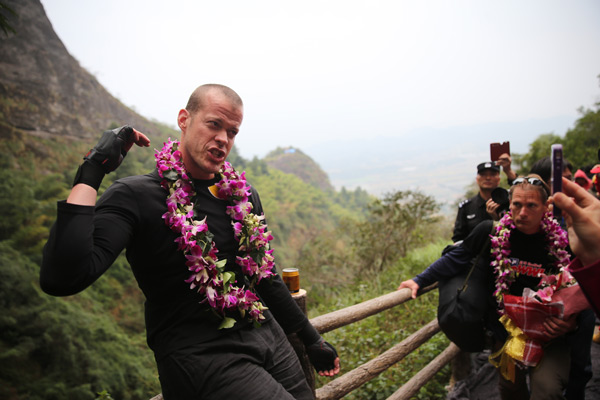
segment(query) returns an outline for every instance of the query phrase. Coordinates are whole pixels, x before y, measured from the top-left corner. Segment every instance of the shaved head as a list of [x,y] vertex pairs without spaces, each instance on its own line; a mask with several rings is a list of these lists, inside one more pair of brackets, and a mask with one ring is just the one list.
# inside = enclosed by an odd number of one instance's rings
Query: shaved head
[[205,106],[205,101],[206,94],[214,90],[220,92],[230,100],[232,104],[241,108],[243,107],[243,102],[239,95],[232,89],[226,86],[218,84],[205,84],[197,87],[191,95],[186,106],[186,110],[192,114],[194,114]]

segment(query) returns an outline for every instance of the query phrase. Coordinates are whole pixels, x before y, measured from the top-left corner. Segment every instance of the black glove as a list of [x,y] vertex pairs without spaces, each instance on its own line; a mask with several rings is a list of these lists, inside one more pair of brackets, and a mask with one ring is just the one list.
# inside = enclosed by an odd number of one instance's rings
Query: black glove
[[301,330],[297,332],[298,337],[302,340],[305,346],[307,354],[311,362],[317,371],[328,371],[336,368],[334,362],[338,356],[334,347],[323,339],[314,327],[307,321],[306,325]]
[[125,126],[111,130],[104,131],[97,145],[92,148],[84,157],[84,161],[78,169],[73,185],[74,186],[79,183],[84,183],[98,190],[104,175],[114,171],[122,162],[132,144],[134,131],[130,126]]
[[329,371],[335,369],[335,365],[334,362],[338,355],[334,347],[322,338],[321,340],[313,344],[306,347],[306,351],[309,358],[311,362],[317,371]]

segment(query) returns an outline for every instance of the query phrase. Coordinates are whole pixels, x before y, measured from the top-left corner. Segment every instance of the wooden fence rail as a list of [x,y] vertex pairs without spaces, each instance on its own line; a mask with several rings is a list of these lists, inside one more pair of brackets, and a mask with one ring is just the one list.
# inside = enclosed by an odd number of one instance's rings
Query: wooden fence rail
[[330,400],[339,399],[371,380],[381,373],[401,360],[428,340],[440,330],[437,319],[435,319],[399,343],[377,357],[332,381],[320,388],[316,392],[316,398],[320,400]]
[[[395,291],[364,302],[325,314],[314,318],[310,320],[314,327],[321,333],[325,333],[361,320],[365,318],[383,311],[403,303],[411,299],[411,293],[410,289],[402,289],[404,290]],[[419,291],[419,294],[423,294],[437,288],[437,282],[436,284],[426,287]]]

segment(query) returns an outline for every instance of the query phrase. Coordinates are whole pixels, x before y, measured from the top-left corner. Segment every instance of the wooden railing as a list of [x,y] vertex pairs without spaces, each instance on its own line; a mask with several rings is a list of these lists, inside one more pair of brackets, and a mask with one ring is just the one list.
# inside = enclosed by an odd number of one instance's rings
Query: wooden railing
[[[315,390],[316,400],[328,400],[339,399],[368,382],[384,371],[400,361],[440,331],[436,318],[405,339],[378,356]],[[321,334],[346,326],[411,300],[411,290],[403,289],[355,305],[313,318],[310,321]],[[454,360],[452,367],[452,376],[450,384],[467,376],[470,369],[469,359],[458,347],[451,343],[445,350],[432,360],[429,364],[401,386],[386,400],[395,400],[408,399],[413,396],[426,384],[446,365]],[[315,388],[315,379],[314,370],[304,350],[304,346],[294,335],[287,336],[297,353],[310,386]],[[299,294],[293,296],[301,308],[306,312],[306,292],[302,289]],[[437,288],[436,283],[419,291],[419,296]],[[150,400],[162,400],[162,395],[158,395]]]
[[[416,332],[375,358],[346,373],[316,390],[316,399],[321,400],[339,399],[368,382],[404,358],[440,331],[436,318]],[[411,300],[411,290],[403,289],[355,305],[313,318],[311,322],[321,334],[325,333],[361,320]],[[388,398],[388,400],[408,399],[413,396],[441,369],[461,353],[459,349],[454,344],[450,344],[444,351]],[[464,378],[465,373],[463,368],[453,368],[453,381]],[[419,296],[438,287],[436,283],[419,291]],[[301,362],[308,361],[301,358]]]

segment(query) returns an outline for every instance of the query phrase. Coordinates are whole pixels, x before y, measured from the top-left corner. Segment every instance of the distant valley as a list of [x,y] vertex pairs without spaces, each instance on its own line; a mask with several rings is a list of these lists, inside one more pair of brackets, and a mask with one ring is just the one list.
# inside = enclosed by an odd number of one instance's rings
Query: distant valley
[[542,133],[554,133],[561,136],[573,125],[575,118],[566,116],[539,120],[449,128],[441,130],[432,129],[416,131],[402,137],[376,138],[370,137],[360,141],[326,141],[302,150],[320,165],[327,174],[335,188],[339,189],[343,186],[350,190],[358,186],[377,196],[395,190],[420,190],[452,209],[455,202],[464,196],[466,188],[474,182],[477,164],[489,159],[489,143],[510,140],[512,153],[527,153],[530,144]]

